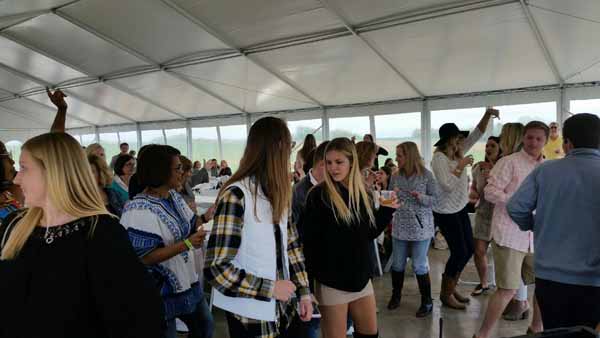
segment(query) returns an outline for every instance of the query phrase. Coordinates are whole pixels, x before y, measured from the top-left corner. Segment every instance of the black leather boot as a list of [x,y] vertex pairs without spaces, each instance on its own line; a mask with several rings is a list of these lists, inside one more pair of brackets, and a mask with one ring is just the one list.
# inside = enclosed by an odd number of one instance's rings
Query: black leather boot
[[402,291],[404,282],[404,271],[399,272],[391,270],[392,278],[392,287],[393,285],[392,295],[390,299],[387,307],[389,310],[393,310],[399,307],[401,300]]
[[431,294],[431,283],[429,273],[422,275],[418,275],[416,276],[418,284],[419,289],[421,294],[421,304],[415,316],[419,318],[425,317],[432,313],[433,306]]

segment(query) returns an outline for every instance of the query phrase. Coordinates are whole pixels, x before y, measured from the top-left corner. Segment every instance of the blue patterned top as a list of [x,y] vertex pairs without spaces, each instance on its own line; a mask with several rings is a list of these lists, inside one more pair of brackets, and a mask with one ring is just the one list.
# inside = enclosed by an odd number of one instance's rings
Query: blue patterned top
[[[171,189],[169,198],[157,198],[143,193],[139,194],[125,205],[121,219],[121,224],[127,228],[128,234],[133,247],[139,257],[144,257],[156,249],[172,245],[189,237],[195,230],[196,217],[187,205],[180,194]],[[187,251],[158,264],[147,266],[160,288],[164,303],[166,315],[168,319],[193,312],[201,298],[202,294],[193,254]]]
[[[426,169],[422,175],[415,175],[408,177],[400,174],[390,177],[389,190],[399,189],[398,194],[398,198],[404,204],[394,212],[392,234],[395,239],[410,241],[420,241],[432,238],[434,235],[434,225],[432,209],[438,195],[438,187],[433,175],[429,170]],[[419,193],[421,198],[417,199],[410,195],[411,190]]]

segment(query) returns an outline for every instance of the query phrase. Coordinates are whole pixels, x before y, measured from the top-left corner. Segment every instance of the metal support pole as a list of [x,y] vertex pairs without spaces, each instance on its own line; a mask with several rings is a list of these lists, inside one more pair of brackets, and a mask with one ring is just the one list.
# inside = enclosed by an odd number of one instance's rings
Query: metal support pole
[[223,147],[221,133],[220,128],[222,127],[218,126],[216,127],[217,131],[218,142],[219,150],[219,155],[220,159],[222,159],[224,158],[223,151]]
[[193,153],[192,136],[191,122],[188,118],[186,121],[186,132],[187,152],[187,157],[191,160],[193,161],[192,156]]
[[323,135],[323,139],[326,140],[330,140],[329,117],[328,119],[327,109],[323,109],[322,112],[321,121],[322,119]]
[[138,157],[139,155],[139,150],[142,146],[142,142],[141,129],[139,121],[137,124],[136,122],[136,134],[138,146]]
[[370,114],[369,116],[370,134],[372,135],[374,143],[375,142],[377,142],[376,130],[375,123],[375,119],[374,115]]
[[557,116],[556,120],[558,124],[562,127],[562,125],[567,118],[569,117],[570,111],[570,101],[566,94],[567,89],[563,87],[563,88],[560,89],[559,96],[557,102],[557,113],[556,111]]
[[94,128],[95,141],[93,142],[98,143],[100,142],[99,131],[97,126],[92,127]]
[[422,106],[421,117],[421,152],[424,158],[425,164],[428,168],[432,158],[431,130],[431,112],[429,109],[427,100],[423,100]]

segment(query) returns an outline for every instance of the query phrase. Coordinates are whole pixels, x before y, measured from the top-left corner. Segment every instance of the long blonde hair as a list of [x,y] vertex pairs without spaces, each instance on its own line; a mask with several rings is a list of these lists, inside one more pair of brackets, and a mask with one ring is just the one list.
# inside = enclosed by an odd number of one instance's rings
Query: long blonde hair
[[349,202],[347,205],[342,197],[336,184],[329,173],[325,174],[324,187],[333,207],[334,216],[337,221],[341,220],[347,224],[351,224],[354,221],[360,221],[361,217],[361,205],[364,205],[372,225],[374,224],[375,220],[370,197],[366,189],[365,183],[361,174],[358,156],[355,145],[348,138],[337,138],[329,142],[325,150],[325,154],[334,151],[340,152],[349,160],[351,168],[350,168],[348,184],[349,198]]
[[85,148],[87,155],[97,155],[96,152],[100,149],[104,150],[104,148],[98,143],[94,143],[89,145]]
[[[279,118],[271,117],[264,117],[255,122],[250,129],[245,150],[238,169],[222,188],[219,195],[219,199],[227,187],[234,183],[249,177],[254,179],[254,200],[256,201],[259,186],[272,207],[272,220],[276,225],[280,222],[282,217],[290,207],[291,203],[292,188],[288,171],[290,166],[291,140],[291,135],[285,122]],[[256,202],[253,208],[256,216]]]
[[400,148],[403,152],[405,159],[405,163],[403,167],[399,168],[399,174],[409,177],[413,175],[419,176],[423,174],[425,170],[424,162],[420,154],[417,146],[415,142],[407,141],[409,142],[404,142],[398,145],[397,148]]
[[[105,207],[97,186],[96,180],[93,176],[90,165],[83,150],[78,142],[71,136],[65,133],[48,133],[40,135],[29,140],[22,146],[22,150],[28,152],[37,162],[42,167],[49,200],[60,211],[77,218],[101,215],[110,215]],[[1,259],[7,260],[16,258],[35,228],[40,222],[43,216],[43,210],[37,206],[23,211],[23,216],[15,225],[2,251]],[[97,221],[96,217],[89,232],[92,233]]]
[[507,156],[515,152],[519,151],[522,144],[522,140],[524,133],[524,125],[520,123],[508,123],[503,126],[501,131],[500,140],[500,147],[502,152],[502,156]]
[[107,187],[111,185],[113,181],[113,176],[110,171],[105,159],[97,155],[93,154],[88,154],[87,159],[91,166],[94,166],[99,177],[99,181],[101,181],[97,183],[102,187]]

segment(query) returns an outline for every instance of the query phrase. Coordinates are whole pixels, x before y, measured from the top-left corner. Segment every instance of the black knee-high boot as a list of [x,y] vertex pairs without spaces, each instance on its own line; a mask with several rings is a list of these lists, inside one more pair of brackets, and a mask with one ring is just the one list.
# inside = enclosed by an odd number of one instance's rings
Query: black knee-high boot
[[356,332],[354,332],[353,335],[354,338],[377,338],[379,337],[378,333],[370,335],[371,334],[363,334]]
[[392,287],[393,285],[392,295],[389,301],[387,308],[391,310],[398,308],[400,304],[401,300],[402,291],[404,282],[404,271],[397,272],[393,270],[391,271],[392,277]]
[[428,273],[416,276],[418,284],[419,289],[421,294],[421,304],[416,314],[418,318],[424,317],[432,313],[433,306],[431,292],[431,284],[430,277]]

